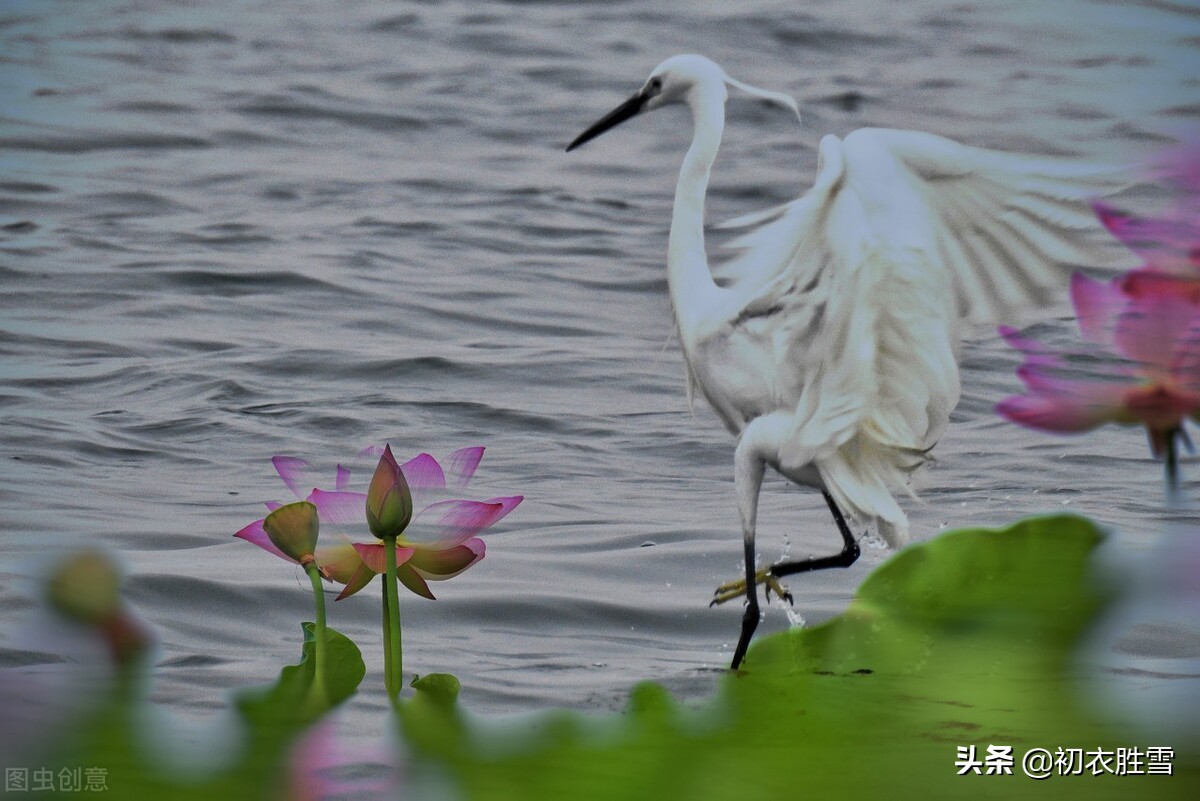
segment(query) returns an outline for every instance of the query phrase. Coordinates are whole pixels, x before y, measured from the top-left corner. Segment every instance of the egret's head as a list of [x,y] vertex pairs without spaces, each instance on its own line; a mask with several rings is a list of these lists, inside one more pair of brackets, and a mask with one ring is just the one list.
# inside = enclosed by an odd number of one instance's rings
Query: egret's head
[[757,88],[732,79],[715,63],[704,56],[689,54],[673,56],[664,61],[655,68],[640,89],[630,98],[589,127],[566,147],[570,151],[640,113],[674,103],[689,103],[697,90],[718,91],[723,102],[727,85],[791,109],[799,118],[799,112],[795,99],[788,95]]

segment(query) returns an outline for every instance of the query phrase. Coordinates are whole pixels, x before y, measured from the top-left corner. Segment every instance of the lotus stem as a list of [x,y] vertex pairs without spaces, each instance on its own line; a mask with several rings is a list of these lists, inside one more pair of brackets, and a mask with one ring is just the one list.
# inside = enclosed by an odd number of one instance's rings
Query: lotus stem
[[397,702],[403,682],[400,616],[398,598],[398,588],[396,572],[396,537],[383,538],[386,570],[384,580],[387,613],[385,621],[385,643],[390,659],[385,659],[385,684],[390,698],[394,704]]
[[1179,476],[1177,447],[1182,433],[1180,429],[1175,429],[1167,434],[1167,445],[1165,455],[1165,476],[1168,502],[1175,502],[1179,500]]
[[326,639],[325,635],[326,623],[326,614],[324,592],[318,567],[314,561],[306,561],[304,568],[310,579],[314,593],[316,616],[314,634],[315,638],[314,661],[314,684],[315,692],[320,692],[320,697],[323,701],[325,697],[325,681],[324,670],[327,663],[326,656]]
[[384,673],[385,685],[389,698],[392,697],[392,676],[391,629],[389,605],[389,593],[386,578],[381,582],[382,586],[381,602],[382,608],[383,647],[384,651]]

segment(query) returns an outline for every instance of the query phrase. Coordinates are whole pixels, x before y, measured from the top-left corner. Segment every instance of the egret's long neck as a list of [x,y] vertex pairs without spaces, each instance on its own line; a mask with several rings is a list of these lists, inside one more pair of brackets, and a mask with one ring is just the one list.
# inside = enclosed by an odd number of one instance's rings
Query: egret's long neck
[[725,89],[721,83],[694,86],[690,102],[694,123],[693,141],[683,161],[676,189],[668,250],[668,284],[677,322],[686,348],[721,291],[714,282],[707,260],[704,241],[704,212],[705,198],[711,171],[721,140],[724,124]]

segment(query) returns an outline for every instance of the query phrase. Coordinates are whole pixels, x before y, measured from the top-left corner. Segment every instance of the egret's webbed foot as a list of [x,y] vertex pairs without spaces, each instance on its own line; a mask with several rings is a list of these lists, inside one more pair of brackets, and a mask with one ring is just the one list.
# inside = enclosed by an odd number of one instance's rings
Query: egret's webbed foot
[[[765,585],[764,596],[769,604],[772,592],[781,599],[792,605],[793,597],[786,587],[781,584],[772,572],[772,568],[765,568],[755,572],[755,585]],[[746,579],[739,579],[721,584],[714,593],[710,606],[718,605],[743,596],[747,594]]]

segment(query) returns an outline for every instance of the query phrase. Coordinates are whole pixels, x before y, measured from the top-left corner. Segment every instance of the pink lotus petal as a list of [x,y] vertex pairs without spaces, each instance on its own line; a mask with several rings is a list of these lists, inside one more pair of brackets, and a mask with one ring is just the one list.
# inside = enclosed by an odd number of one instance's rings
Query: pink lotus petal
[[1135,230],[1141,221],[1129,214],[1116,208],[1105,202],[1097,200],[1092,202],[1093,211],[1102,224],[1118,239],[1128,246],[1132,247],[1130,242],[1135,239]]
[[1124,399],[1125,411],[1130,422],[1144,422],[1152,432],[1156,430],[1166,432],[1178,428],[1186,417],[1200,409],[1200,393],[1183,392],[1168,384],[1155,384],[1151,383],[1133,389],[1126,393]]
[[1152,265],[1155,252],[1167,239],[1174,239],[1176,233],[1170,225],[1161,220],[1141,218],[1120,210],[1102,201],[1093,201],[1093,209],[1101,223],[1128,248]]
[[1049,353],[1047,347],[1038,341],[1025,336],[1016,328],[1001,325],[996,329],[1006,343],[1027,355],[1039,355]]
[[1125,313],[1117,324],[1116,345],[1123,353],[1144,363],[1146,376],[1161,381],[1169,374],[1184,387],[1200,384],[1200,373],[1195,365],[1196,353],[1200,348],[1200,279],[1184,279],[1144,270],[1138,270],[1130,273],[1121,280],[1122,289],[1129,297]]
[[[302,734],[291,750],[287,765],[287,772],[280,787],[273,787],[270,797],[295,801],[329,801],[333,799],[396,799],[402,795],[395,765],[397,751],[394,745],[383,739],[363,744],[360,737],[349,743],[338,738],[337,731],[340,721],[332,715],[327,715]],[[373,776],[366,778],[349,778],[361,771],[363,765],[370,765]],[[378,776],[381,768],[386,768],[386,775]]]
[[413,593],[431,600],[436,600],[435,596],[429,588],[424,578],[420,575],[407,564],[398,567],[397,572],[397,578],[403,585]]
[[337,466],[335,482],[335,490],[340,491],[347,491],[351,474],[350,470],[339,464]]
[[[385,546],[380,543],[365,544],[359,543],[354,543],[354,548],[365,565],[375,573],[384,573],[386,569],[386,557]],[[406,562],[413,556],[414,549],[410,547],[396,546],[396,556],[397,566]]]
[[1133,252],[1144,260],[1149,269],[1169,274],[1184,276],[1194,273],[1200,257],[1197,247],[1200,242],[1200,221],[1196,217],[1194,209],[1185,209],[1183,213],[1172,213],[1156,219],[1139,218],[1116,209],[1102,202],[1093,202],[1093,208],[1103,225]]
[[493,525],[498,522],[506,516],[524,500],[524,496],[519,495],[517,496],[507,496],[492,498],[485,501],[485,503],[492,504],[499,504],[501,509],[495,518],[489,525]]
[[1032,364],[1026,363],[1017,368],[1016,373],[1018,377],[1026,387],[1034,393],[1053,393],[1061,387],[1064,382],[1060,371],[1053,369],[1048,370]]
[[1116,283],[1095,280],[1079,272],[1072,274],[1070,286],[1071,299],[1076,312],[1082,336],[1085,340],[1104,345],[1111,345],[1115,326],[1121,310],[1128,300]]
[[1193,131],[1184,141],[1157,154],[1150,166],[1148,172],[1153,178],[1173,184],[1182,195],[1187,196],[1200,194],[1200,140]]
[[1104,387],[1127,388],[1145,381],[1145,371],[1110,354],[1096,353],[1086,369],[1063,362],[1054,362],[1029,358],[1016,371],[1018,378],[1034,393],[1058,393],[1063,392],[1093,394],[1084,388],[1094,384],[1098,386],[1095,392],[1105,394]]
[[1131,300],[1148,303],[1175,298],[1184,300],[1193,305],[1200,305],[1200,275],[1193,277],[1171,275],[1148,269],[1137,269],[1129,272],[1119,279],[1113,282],[1122,294]]
[[1064,357],[1068,354],[1061,354],[1051,350],[1041,343],[1037,341],[1024,336],[1016,329],[1006,326],[999,326],[998,331],[1009,345],[1022,352],[1025,357],[1023,364],[1018,370],[1018,376],[1023,377],[1025,373],[1032,370],[1045,371],[1061,371],[1069,369]]
[[429,453],[423,453],[399,466],[407,482],[412,499],[414,511],[425,507],[445,497],[446,479],[441,465]]
[[285,793],[281,796],[294,801],[321,801],[332,796],[341,789],[341,783],[329,779],[323,769],[339,764],[330,758],[335,739],[336,727],[331,719],[317,724],[304,733],[291,749],[287,764],[287,772],[284,778]]
[[1182,333],[1188,330],[1199,309],[1185,297],[1169,293],[1156,292],[1152,295],[1128,301],[1117,322],[1113,337],[1115,347],[1123,355],[1146,367],[1149,372],[1156,376],[1164,375],[1170,368],[1177,343]]
[[284,504],[277,502],[269,501],[264,504],[269,511],[274,511],[282,507]]
[[258,546],[264,550],[290,562],[298,564],[297,560],[290,558],[272,543],[263,526],[264,520],[258,520],[236,532],[233,536],[244,540]]
[[384,446],[370,445],[361,449],[356,456],[357,460],[368,460],[372,462],[377,462],[384,452]]
[[414,570],[424,578],[437,581],[453,578],[484,558],[486,550],[484,540],[477,538],[472,538],[457,546],[441,550],[418,549],[408,564]]
[[314,489],[307,499],[316,506],[321,519],[336,524],[346,526],[366,523],[365,511],[366,497],[365,493],[330,491]]
[[1056,432],[1076,432],[1089,430],[1104,423],[1117,420],[1121,415],[1125,388],[1117,384],[1082,384],[1068,385],[1064,383],[1059,394],[1037,394],[1026,396],[1012,396],[1000,402],[996,409],[999,414],[1009,420],[1029,427]]
[[1185,391],[1200,392],[1200,309],[1198,309],[1186,329],[1182,331],[1176,343],[1172,361],[1171,374],[1174,381]]
[[438,462],[429,453],[422,453],[401,465],[400,469],[411,490],[444,490],[446,485],[444,472]]
[[476,446],[456,450],[443,460],[447,484],[451,487],[458,489],[464,488],[473,476],[484,454],[485,448],[481,446]]
[[494,523],[511,509],[500,502],[482,502],[466,500],[446,500],[425,507],[414,519],[404,536],[406,542],[420,548],[439,549],[453,547],[476,535]]
[[1200,392],[1200,308],[1196,312],[1181,330],[1175,341],[1167,373],[1167,380],[1184,392]]
[[297,498],[302,498],[305,492],[300,489],[300,480],[304,472],[311,469],[311,464],[300,458],[276,455],[272,459],[272,463],[283,482]]

